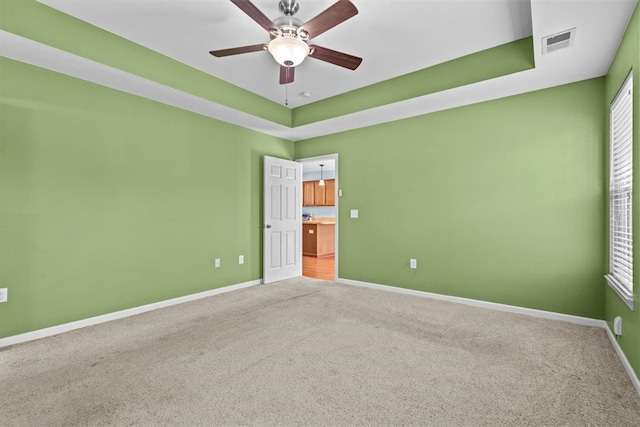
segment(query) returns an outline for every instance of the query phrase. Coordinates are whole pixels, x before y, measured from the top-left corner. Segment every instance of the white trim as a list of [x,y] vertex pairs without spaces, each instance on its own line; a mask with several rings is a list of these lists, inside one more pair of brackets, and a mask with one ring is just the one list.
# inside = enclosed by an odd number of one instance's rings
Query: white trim
[[617,279],[612,274],[608,274],[604,276],[608,285],[633,312],[635,304],[634,302],[633,295],[628,295],[628,289],[621,285]]
[[[585,68],[581,67],[561,73],[557,72],[556,59],[561,62],[557,65],[562,66],[563,55],[545,55],[545,66],[541,67],[541,61],[535,48],[537,67],[524,71],[376,107],[296,127],[282,125],[158,83],[50,46],[0,29],[0,56],[8,58],[142,97],[246,128],[291,141],[299,141],[382,124],[427,114],[555,87],[602,76],[599,65],[595,68],[596,72],[585,72]],[[602,35],[606,43],[617,40],[615,35]],[[608,16],[608,20],[618,26],[617,19]],[[621,24],[623,29],[630,18],[623,18]],[[621,16],[625,15],[626,11],[619,10]],[[585,57],[590,63],[592,58]],[[632,8],[628,12],[630,17]]]
[[605,321],[604,329],[606,329],[607,335],[618,356],[630,378],[632,383],[640,396],[640,380],[636,374],[633,368],[626,357],[622,349],[618,343],[614,335],[608,326]]
[[262,279],[259,279],[251,281],[223,287],[162,301],[89,318],[37,330],[0,339],[0,348],[51,336],[66,332],[115,320],[163,308],[233,291],[257,285],[262,284]]
[[610,105],[609,114],[610,119],[609,132],[610,155],[609,174],[609,200],[608,204],[609,212],[608,236],[609,242],[609,272],[605,277],[608,284],[628,306],[632,310],[634,309],[633,290],[633,196],[633,116],[633,69],[627,77]]
[[636,374],[614,336],[610,330],[606,321],[595,319],[521,307],[452,296],[445,295],[378,284],[347,279],[339,278],[336,282],[348,285],[357,286],[402,294],[434,299],[504,312],[514,313],[547,319],[563,321],[585,326],[597,327],[605,329],[609,338],[631,381],[640,396],[640,382]]
[[[302,163],[304,169],[304,163],[309,162],[314,162],[322,160],[334,160],[335,164],[335,194],[334,198],[335,202],[335,236],[334,240],[335,244],[334,253],[334,276],[333,280],[337,283],[339,275],[339,227],[340,223],[339,216],[339,174],[339,154],[336,153],[329,154],[296,159],[295,161]],[[302,253],[302,244],[299,251]],[[301,205],[302,203],[302,197],[301,199]]]
[[[472,306],[548,319],[564,321],[585,326],[590,326],[604,328],[631,381],[640,396],[640,381],[621,348],[617,342],[606,321],[532,309],[459,297],[450,296],[409,289],[339,278],[336,282],[348,285],[357,286],[415,296],[429,298]],[[132,308],[38,330],[0,339],[0,348],[60,334],[66,332],[159,309],[229,292],[262,284],[262,278],[252,281],[201,292]]]
[[32,65],[127,93],[135,95],[188,111],[281,138],[288,139],[292,128],[226,106],[144,78],[76,55],[0,29],[0,56]]
[[345,284],[387,291],[403,294],[429,298],[444,301],[489,309],[497,311],[507,312],[526,315],[541,318],[564,321],[585,326],[601,327],[607,323],[602,320],[570,315],[521,307],[465,298],[445,295],[384,285],[339,278],[337,282]]

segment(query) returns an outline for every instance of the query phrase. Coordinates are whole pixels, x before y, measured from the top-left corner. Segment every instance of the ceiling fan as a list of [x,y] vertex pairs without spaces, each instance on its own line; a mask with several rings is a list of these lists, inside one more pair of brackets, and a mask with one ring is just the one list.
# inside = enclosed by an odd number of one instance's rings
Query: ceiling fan
[[250,0],[229,0],[233,3],[268,32],[271,40],[267,43],[210,51],[213,56],[220,57],[266,50],[270,53],[280,65],[280,84],[292,83],[294,79],[294,70],[307,56],[352,70],[356,70],[362,61],[361,58],[319,46],[307,42],[359,13],[357,9],[349,0],[340,0],[310,20],[305,23],[293,16],[299,9],[299,4],[297,0],[280,0],[279,9],[284,15],[271,22]]

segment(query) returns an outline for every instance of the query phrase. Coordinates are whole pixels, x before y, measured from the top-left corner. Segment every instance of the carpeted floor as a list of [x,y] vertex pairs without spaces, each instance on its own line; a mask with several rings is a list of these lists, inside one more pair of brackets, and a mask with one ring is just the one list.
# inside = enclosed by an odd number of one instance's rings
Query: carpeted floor
[[308,425],[557,426],[562,425],[637,426],[640,419],[640,399],[602,329],[586,327],[403,295],[302,278],[232,292],[0,350],[0,426],[141,425]]

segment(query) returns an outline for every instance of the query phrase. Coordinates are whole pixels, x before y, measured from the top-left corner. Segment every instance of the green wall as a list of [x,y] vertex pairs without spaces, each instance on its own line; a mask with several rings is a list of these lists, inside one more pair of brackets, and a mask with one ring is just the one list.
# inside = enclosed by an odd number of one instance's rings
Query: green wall
[[[604,110],[606,116],[607,130],[609,122],[609,106],[628,75],[633,70],[634,97],[633,101],[634,111],[634,127],[633,131],[634,155],[634,208],[633,217],[634,239],[634,247],[640,248],[640,220],[640,161],[640,128],[640,10],[636,8],[620,46],[606,78],[606,93]],[[634,293],[635,311],[630,310],[618,295],[603,281],[605,289],[605,318],[609,326],[613,331],[613,319],[617,316],[621,316],[623,320],[623,334],[618,338],[618,342],[638,376],[640,375],[640,282],[638,273],[634,273]],[[608,182],[609,146],[609,134],[606,133],[606,158],[607,174],[604,182]],[[634,252],[634,266],[640,266],[639,252],[637,248]],[[608,245],[605,260],[608,272]],[[605,231],[608,240],[608,230],[605,226]],[[609,200],[607,192],[605,203]]]
[[[10,302],[0,305],[0,338],[261,277],[261,159],[264,154],[292,159],[339,152],[340,160],[340,277],[596,318],[624,317],[624,334],[618,341],[636,371],[640,375],[640,313],[629,309],[602,280],[607,267],[607,175],[608,105],[631,68],[636,82],[640,82],[640,17],[637,9],[607,77],[295,143],[286,141],[0,57],[0,283],[10,289]],[[0,0],[0,25],[2,29],[283,125],[299,125],[413,96],[411,79],[429,80],[423,95],[458,84],[532,68],[531,38],[525,39],[304,107],[291,110],[31,0]],[[639,154],[640,90],[635,90],[635,155]],[[360,219],[348,219],[349,209],[360,209]],[[408,269],[408,258],[418,258],[418,270]],[[215,257],[222,258],[223,268],[211,267]],[[239,254],[245,254],[245,265],[235,263]],[[637,227],[640,212],[634,212]]]
[[[0,305],[0,338],[132,307],[260,278],[262,274],[261,253],[262,155],[293,158],[293,143],[8,59],[0,58],[0,195],[0,283],[9,288],[9,302]],[[222,258],[222,267],[214,270],[213,263],[215,257]],[[238,265],[237,257],[245,254],[245,265]]]
[[[200,71],[97,27],[33,0],[0,0],[0,28],[12,33],[133,74],[200,97],[289,127],[292,121],[290,109],[204,72]],[[277,79],[278,67],[273,65],[273,77]]]
[[[587,81],[295,143],[296,157],[301,158],[331,153],[339,153],[339,184],[343,191],[340,207],[339,277],[595,318],[603,318],[604,225],[604,78]],[[418,270],[409,270],[409,258],[418,258]],[[359,219],[349,219],[349,209],[359,209]]]
[[294,127],[341,116],[438,92],[534,68],[534,54],[532,37],[528,37],[491,48],[394,78],[390,79],[293,109],[292,114]]
[[[33,0],[0,0],[0,28],[12,33],[130,73],[264,119],[286,126],[299,126],[367,109],[530,69],[534,68],[533,39],[528,37],[478,52],[346,93],[296,108],[291,109],[172,59]],[[278,66],[274,63],[271,70],[275,82],[278,74]],[[219,60],[211,57],[212,65]]]

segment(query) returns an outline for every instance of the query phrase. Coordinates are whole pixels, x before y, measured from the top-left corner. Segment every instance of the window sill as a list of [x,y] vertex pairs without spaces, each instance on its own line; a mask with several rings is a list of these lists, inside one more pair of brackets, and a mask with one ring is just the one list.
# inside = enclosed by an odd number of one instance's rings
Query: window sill
[[605,275],[606,280],[609,285],[618,295],[626,304],[631,310],[634,310],[634,302],[633,295],[630,295],[627,289],[622,286],[613,276],[609,275]]

